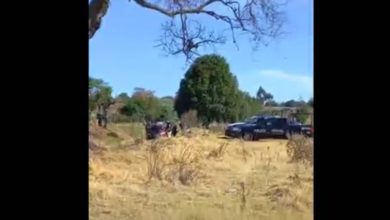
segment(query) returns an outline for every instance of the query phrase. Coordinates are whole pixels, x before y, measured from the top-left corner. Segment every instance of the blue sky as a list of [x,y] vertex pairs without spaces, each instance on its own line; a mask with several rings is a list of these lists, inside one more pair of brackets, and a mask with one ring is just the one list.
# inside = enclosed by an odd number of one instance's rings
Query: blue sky
[[[126,0],[116,0],[111,3],[110,9],[105,17],[101,28],[89,42],[89,76],[102,79],[112,86],[114,95],[124,92],[131,94],[136,86],[155,91],[156,96],[174,96],[178,89],[179,83],[188,67],[183,56],[170,56],[166,57],[160,49],[153,46],[161,33],[161,24],[169,18],[153,11],[148,10]],[[230,65],[231,71],[237,76],[240,88],[254,95],[260,85],[267,91],[273,93],[275,101],[283,101],[301,98],[306,100],[313,96],[313,0],[289,0],[286,10],[288,19],[285,28],[288,33],[281,39],[273,41],[266,47],[262,46],[256,52],[252,51],[250,42],[244,37],[238,38],[239,50],[231,43],[217,46],[216,52],[226,58]],[[213,27],[218,24],[226,25],[222,23],[214,23],[212,19],[201,19],[209,22],[207,27]],[[208,54],[215,51],[207,50]]]

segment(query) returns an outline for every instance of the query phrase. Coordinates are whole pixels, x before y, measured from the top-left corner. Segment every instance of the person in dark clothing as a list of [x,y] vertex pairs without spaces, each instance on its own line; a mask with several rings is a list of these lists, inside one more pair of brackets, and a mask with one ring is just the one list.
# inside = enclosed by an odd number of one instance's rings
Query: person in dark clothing
[[165,125],[166,123],[166,130],[167,132],[171,131],[171,122],[167,121],[166,121]]
[[102,114],[98,113],[97,112],[96,117],[98,124],[99,128],[101,125],[101,115]]
[[181,121],[179,124],[179,126],[181,131],[183,131],[184,126],[183,125]]
[[177,134],[177,126],[175,123],[172,128],[172,134],[174,138]]
[[153,125],[152,121],[148,120],[145,124],[145,130],[147,138],[147,139],[151,139],[153,138],[152,129],[152,125]]
[[101,118],[103,128],[106,128],[107,124],[107,110],[108,109],[104,108],[103,109],[102,120]]

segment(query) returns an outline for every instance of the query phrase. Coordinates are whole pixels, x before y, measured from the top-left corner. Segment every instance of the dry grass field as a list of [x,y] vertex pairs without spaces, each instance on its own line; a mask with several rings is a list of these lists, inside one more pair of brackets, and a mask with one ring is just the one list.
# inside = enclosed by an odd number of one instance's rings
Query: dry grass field
[[96,143],[105,149],[91,155],[89,166],[89,215],[91,220],[129,220],[133,219],[158,220],[232,220],[261,219],[280,220],[284,219],[295,220],[302,220],[313,219],[313,169],[311,165],[298,162],[292,162],[287,153],[287,140],[270,139],[253,142],[246,142],[239,140],[224,139],[222,135],[196,130],[189,135],[162,139],[155,141],[143,141],[141,133],[134,136],[135,131],[130,124],[109,125],[108,131],[92,126],[90,136]]

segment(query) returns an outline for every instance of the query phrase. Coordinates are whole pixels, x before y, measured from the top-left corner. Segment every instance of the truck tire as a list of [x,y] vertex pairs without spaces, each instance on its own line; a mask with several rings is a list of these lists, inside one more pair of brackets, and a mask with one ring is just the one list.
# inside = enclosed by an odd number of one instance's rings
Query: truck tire
[[246,141],[253,141],[254,140],[253,136],[254,135],[248,132],[245,132],[242,137],[244,137],[242,138]]

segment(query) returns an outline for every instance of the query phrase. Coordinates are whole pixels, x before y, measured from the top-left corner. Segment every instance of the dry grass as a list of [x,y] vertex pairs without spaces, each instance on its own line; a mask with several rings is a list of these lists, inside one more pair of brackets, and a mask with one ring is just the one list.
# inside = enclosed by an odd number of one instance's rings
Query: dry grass
[[293,135],[289,140],[286,146],[287,148],[287,153],[291,159],[291,162],[300,162],[312,165],[313,163],[313,150],[314,152],[313,144],[313,140],[312,138],[308,138],[302,135]]
[[[170,219],[174,220],[199,219],[229,219],[286,219],[299,220],[313,219],[312,211],[313,197],[313,168],[299,163],[291,163],[286,150],[287,140],[267,140],[256,142],[245,142],[238,140],[225,140],[212,133],[208,134],[195,130],[190,138],[184,136],[162,139],[153,143],[149,142],[139,143],[139,150],[133,150],[128,148],[112,147],[90,160],[89,183],[89,207],[90,219],[118,220],[125,219]],[[127,140],[122,129],[123,125],[111,129],[121,138]],[[129,144],[133,144],[134,140],[129,140]]]
[[209,125],[209,130],[212,132],[219,134],[224,134],[227,124],[214,122]]
[[225,153],[227,149],[228,143],[229,142],[225,142],[221,144],[220,145],[220,146],[216,148],[211,150],[208,154],[207,158],[209,159],[210,158],[218,158],[216,159],[223,157],[223,156]]

